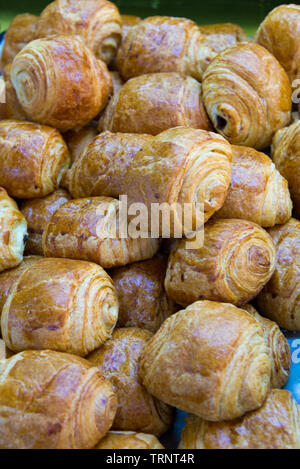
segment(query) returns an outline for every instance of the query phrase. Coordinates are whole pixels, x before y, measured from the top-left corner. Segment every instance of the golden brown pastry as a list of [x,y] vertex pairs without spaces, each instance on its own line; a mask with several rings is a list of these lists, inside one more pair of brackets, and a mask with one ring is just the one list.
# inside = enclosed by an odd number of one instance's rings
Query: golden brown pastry
[[150,393],[164,402],[208,420],[215,421],[229,420],[241,416],[248,411],[258,408],[262,405],[270,385],[270,361],[262,327],[251,315],[233,305],[208,301],[199,301],[168,318],[143,349],[140,361],[140,375],[144,385]]
[[120,201],[109,197],[96,197],[72,200],[59,207],[53,214],[43,233],[43,252],[46,257],[64,257],[72,259],[80,259],[92,261],[106,268],[118,267],[134,262],[151,258],[158,251],[160,243],[158,239],[144,238],[131,238],[129,232],[129,225],[126,236],[121,230],[119,223],[119,214],[122,225],[123,220],[120,210]]
[[242,27],[237,24],[231,23],[221,23],[217,24],[200,25],[199,30],[211,40],[213,45],[220,47],[219,51],[223,50],[224,48],[232,46],[239,42],[246,42],[250,40],[250,39],[245,32]]
[[252,305],[248,304],[241,307],[254,317],[261,325],[264,331],[265,341],[269,349],[269,354],[271,362],[271,388],[280,388],[285,385],[289,377],[291,362],[291,357],[290,348],[287,340],[276,323],[268,319],[261,316]]
[[27,235],[27,224],[25,218],[19,210],[15,201],[9,197],[5,189],[0,186],[0,271],[14,267],[21,263],[23,256],[25,242]]
[[173,249],[169,258],[168,267],[166,275],[165,284],[167,295],[180,305],[186,306],[200,299],[227,302],[238,306],[249,301],[258,294],[271,277],[275,269],[276,261],[276,252],[274,244],[268,233],[262,228],[250,221],[234,219],[222,219],[207,223],[204,228],[204,243],[202,247],[197,249],[187,249],[185,238],[178,242]]
[[0,102],[0,120],[7,119],[26,120],[26,116],[21,106],[18,101],[16,93],[11,82],[10,73],[11,65],[7,65],[3,72],[3,78],[5,90],[4,98],[4,102]]
[[66,259],[43,258],[34,264],[28,267],[15,282],[3,307],[1,319],[1,331],[6,344],[12,351],[22,351],[28,349],[49,349],[72,353],[84,356],[101,345],[110,337],[118,317],[118,301],[114,286],[109,276],[100,266],[88,262]]
[[284,70],[275,58],[265,49],[257,44],[249,42],[238,44],[220,53],[210,64],[204,74],[202,83],[204,103],[209,116],[217,131],[225,137],[233,144],[262,149],[270,145],[272,137],[277,130],[288,124],[291,118],[291,87],[287,76]]
[[28,254],[43,255],[42,237],[44,229],[55,211],[62,205],[71,199],[71,197],[65,189],[59,189],[51,194],[42,198],[24,200],[21,205],[21,210],[27,222],[28,228],[28,238],[26,242],[25,251]]
[[296,217],[300,217],[300,121],[298,120],[293,124],[278,131],[274,136],[271,151],[271,155],[276,167],[285,178],[287,179],[293,203],[293,211]]
[[291,81],[291,82],[300,75],[300,54],[299,50],[300,32],[300,6],[295,4],[289,4],[285,5],[281,5],[272,10],[266,17],[261,24],[256,34],[256,41],[270,51],[277,59],[286,71]]
[[215,215],[219,218],[237,218],[250,220],[264,227],[271,227],[277,224],[282,224],[288,221],[291,216],[292,208],[292,203],[287,182],[276,169],[270,158],[266,155],[251,148],[240,146],[233,146],[232,173],[230,185],[225,202],[221,208]]
[[277,252],[277,259],[276,268],[274,274],[261,293],[258,295],[257,300],[260,312],[265,316],[277,322],[280,327],[291,330],[300,330],[300,222],[292,217],[285,225],[279,225],[269,230],[269,232],[275,244]]
[[95,449],[156,449],[165,449],[154,435],[125,431],[109,431],[106,435],[98,444]]
[[167,297],[164,287],[164,281],[166,272],[167,262],[166,256],[159,254],[152,259],[140,262],[134,263],[130,265],[112,270],[110,274],[115,286],[117,292],[119,303],[119,314],[117,326],[122,327],[129,327],[133,326],[148,330],[152,332],[156,332],[164,320],[169,316],[178,310],[174,302]]
[[1,317],[1,313],[4,305],[10,293],[15,281],[17,281],[24,271],[41,259],[41,256],[25,256],[22,261],[18,266],[4,271],[0,273],[0,319]]
[[194,415],[190,415],[186,420],[186,424],[183,430],[179,447],[181,449],[291,449],[300,449],[300,443],[299,431],[300,413],[299,406],[289,391],[274,389],[269,393],[265,402],[262,407],[249,413],[238,419],[228,422],[217,422],[219,423],[205,421]]
[[39,37],[49,36],[55,34],[63,34],[80,36],[84,43],[90,48],[97,58],[102,60],[108,64],[115,56],[121,40],[122,29],[121,24],[121,18],[117,7],[114,3],[104,0],[56,0],[48,5],[41,14],[39,22]]
[[151,332],[136,328],[121,328],[115,330],[111,338],[99,349],[93,352],[88,358],[104,375],[111,382],[118,399],[118,407],[115,419],[112,428],[116,430],[130,430],[139,432],[150,433],[158,436],[165,432],[170,426],[172,422],[172,409],[149,394],[142,384],[138,375],[139,369],[139,358],[144,348],[149,340],[152,336]]
[[0,364],[1,366],[1,362],[9,358],[14,355],[14,353],[6,347],[6,346],[5,342],[1,339],[0,340]]
[[116,411],[117,401],[111,385],[96,368],[91,365],[88,361],[70,354],[60,353],[53,351],[26,351],[13,356],[4,362],[0,363],[0,449],[84,449],[93,448],[97,443],[108,431],[112,423]]
[[124,84],[120,91],[113,96],[99,121],[99,129],[115,132],[142,133],[154,135],[171,128],[181,126],[209,130],[211,126],[202,102],[201,85],[193,78],[175,73],[154,73],[133,78]]
[[42,197],[51,193],[57,188],[62,177],[68,168],[70,161],[69,153],[66,145],[60,133],[54,128],[33,123],[14,120],[4,120],[0,122],[0,183],[8,192],[12,197],[21,198],[31,198]]
[[0,69],[4,69],[6,65],[10,64],[18,52],[20,52],[23,48],[27,44],[38,37],[38,33],[37,31],[39,18],[37,16],[29,14],[21,14],[14,17],[9,26],[6,32],[1,56]]
[[122,39],[123,41],[130,28],[141,22],[143,20],[139,17],[134,15],[121,15],[122,27]]
[[52,125],[62,131],[84,126],[104,108],[112,88],[111,78],[105,63],[97,59],[78,37],[64,36],[52,36],[48,38],[39,39],[31,42],[14,58],[11,68],[11,80],[16,92],[18,100],[27,116],[32,120],[44,124]]
[[74,198],[79,198],[91,196],[109,196],[117,198],[122,195],[127,193],[127,186],[125,181],[125,172],[127,167],[131,166],[131,162],[146,142],[150,140],[152,136],[146,135],[119,133],[112,133],[107,131],[100,134],[95,137],[76,160],[73,165],[67,173],[62,183],[69,191]]
[[124,84],[124,81],[118,71],[110,71],[110,73],[112,81],[113,90],[113,94],[115,94],[121,89]]

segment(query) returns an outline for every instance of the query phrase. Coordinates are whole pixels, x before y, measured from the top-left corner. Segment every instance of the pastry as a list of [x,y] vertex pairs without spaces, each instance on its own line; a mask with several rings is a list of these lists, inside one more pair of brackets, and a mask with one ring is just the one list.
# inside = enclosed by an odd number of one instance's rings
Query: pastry
[[150,433],[158,436],[165,432],[170,426],[172,422],[172,411],[170,407],[151,396],[144,387],[138,375],[139,367],[139,358],[144,348],[149,340],[152,336],[150,332],[137,328],[121,328],[115,330],[111,338],[99,349],[93,352],[88,358],[104,375],[111,382],[118,399],[118,407],[115,419],[112,428],[115,430],[129,430],[146,433]]
[[178,241],[170,254],[165,282],[166,294],[180,305],[185,306],[201,299],[226,302],[238,305],[245,304],[258,294],[271,277],[275,269],[276,261],[276,252],[274,244],[269,234],[262,228],[250,221],[234,219],[222,219],[207,223],[204,228],[204,245],[196,250],[187,248],[185,239]]
[[11,82],[10,73],[11,65],[7,65],[3,71],[4,95],[4,102],[0,101],[0,120],[9,119],[26,120],[26,116],[21,106],[18,101],[16,93]]
[[4,340],[0,339],[0,366],[2,362],[7,359],[14,355],[14,353],[7,348],[5,343]]
[[209,116],[216,130],[235,145],[242,145],[259,149],[263,149],[270,145],[273,136],[276,131],[288,124],[291,118],[291,88],[287,74],[276,59],[266,49],[255,43],[249,42],[247,43],[240,43],[222,52],[213,60],[204,73],[202,85],[204,103]]
[[95,449],[156,449],[165,449],[160,443],[157,438],[153,435],[143,433],[139,433],[127,431],[109,431],[106,435],[98,444]]
[[177,408],[194,414],[206,420],[215,421],[230,420],[241,416],[251,410],[258,408],[263,404],[270,386],[270,373],[271,369],[267,346],[265,342],[262,327],[251,315],[233,305],[208,301],[199,301],[168,318],[145,346],[140,357],[140,376],[145,387],[153,396]]
[[122,27],[122,39],[123,41],[130,28],[141,22],[143,20],[139,17],[134,15],[121,15]]
[[14,351],[50,349],[84,356],[101,345],[110,337],[118,317],[118,301],[114,286],[108,274],[99,266],[88,262],[66,259],[42,258],[24,271],[14,283],[2,310],[1,323],[2,336],[7,346]]

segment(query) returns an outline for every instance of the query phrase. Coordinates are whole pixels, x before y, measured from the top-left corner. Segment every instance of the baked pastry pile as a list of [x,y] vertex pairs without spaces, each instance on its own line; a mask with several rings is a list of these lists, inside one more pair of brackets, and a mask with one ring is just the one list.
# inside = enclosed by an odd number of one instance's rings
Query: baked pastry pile
[[[173,424],[175,407],[189,413],[179,446],[184,449],[241,448],[300,448],[300,407],[289,392],[281,389],[289,378],[291,362],[290,348],[281,328],[300,332],[300,222],[296,219],[300,214],[300,121],[292,110],[292,81],[300,77],[300,6],[284,4],[268,14],[253,40],[236,24],[198,25],[190,19],[156,16],[144,19],[120,14],[115,4],[106,0],[54,0],[39,16],[17,15],[6,32],[0,65],[5,86],[5,102],[0,104],[0,448],[29,449],[164,449],[159,439]],[[119,219],[124,195],[129,207],[143,206],[152,217],[152,206],[170,207],[169,236],[165,234],[166,211],[158,219],[155,231],[140,228],[140,237],[130,230],[134,216],[129,210],[122,225]],[[178,236],[180,213],[184,215],[182,234]],[[203,243],[191,243],[201,233]],[[187,218],[186,204],[192,207]]]

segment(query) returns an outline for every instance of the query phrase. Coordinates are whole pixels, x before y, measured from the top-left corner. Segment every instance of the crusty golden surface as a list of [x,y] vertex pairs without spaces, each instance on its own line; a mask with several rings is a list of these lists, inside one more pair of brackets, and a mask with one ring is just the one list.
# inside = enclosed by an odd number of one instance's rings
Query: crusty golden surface
[[10,73],[11,65],[7,65],[3,71],[3,77],[5,89],[5,102],[1,103],[0,101],[0,120],[9,119],[26,120],[26,116],[21,106],[18,101],[16,93],[11,82]]
[[299,427],[300,415],[299,406],[289,391],[274,389],[269,393],[265,402],[261,408],[248,413],[241,418],[228,422],[207,422],[198,417],[191,415],[186,419],[186,424],[183,430],[179,447],[181,449],[300,449],[300,444]]
[[108,274],[98,265],[82,261],[66,259],[42,258],[23,272],[15,282],[2,311],[1,324],[2,335],[8,347],[13,351],[49,349],[77,354],[84,356],[101,345],[110,337],[118,317],[118,302],[115,288]]
[[268,233],[262,228],[250,221],[234,219],[222,219],[207,223],[204,228],[204,245],[198,249],[187,249],[185,239],[178,241],[170,254],[165,283],[167,295],[179,304],[186,306],[200,299],[226,302],[238,305],[248,302],[258,294],[271,277],[275,269],[276,261],[276,252],[274,244]]
[[123,86],[112,98],[99,122],[99,129],[115,132],[142,133],[156,135],[165,130],[180,126],[210,130],[211,126],[204,107],[202,99],[201,85],[194,78],[175,73],[152,73],[133,78],[127,82]]
[[291,82],[299,76],[300,62],[299,42],[300,38],[300,6],[295,4],[288,4],[286,5],[281,5],[271,11],[262,22],[256,34],[256,41],[270,51],[277,59],[286,71],[291,81]]
[[143,433],[139,433],[127,431],[109,431],[103,439],[99,443],[94,449],[157,449],[164,449],[157,438],[153,435]]
[[159,254],[152,259],[135,263],[124,267],[114,269],[110,271],[110,275],[114,283],[117,293],[119,302],[119,308],[118,327],[129,327],[133,326],[148,330],[152,332],[156,332],[164,320],[176,311],[177,307],[173,301],[167,297],[164,287],[164,281],[166,272],[167,262],[167,257]]
[[109,268],[121,266],[138,261],[151,258],[158,251],[160,243],[159,239],[145,238],[134,238],[130,236],[128,225],[127,234],[123,236],[119,228],[123,221],[119,222],[120,208],[119,200],[108,197],[95,197],[72,200],[59,207],[53,214],[43,233],[43,252],[46,257],[62,257],[87,260],[95,262],[105,268]]
[[96,136],[85,149],[68,172],[66,176],[67,181],[65,185],[69,190],[71,194],[74,198],[79,198],[91,196],[108,196],[118,198],[119,196],[127,193],[127,186],[125,178],[126,169],[131,166],[131,162],[147,141],[152,138],[148,135],[131,134],[121,133],[112,133],[108,131]]
[[300,217],[300,121],[298,120],[293,124],[278,131],[274,136],[271,151],[271,155],[276,167],[285,178],[287,179],[293,203],[293,212],[296,217]]
[[42,237],[44,229],[55,211],[62,205],[71,199],[71,197],[65,189],[58,189],[50,195],[40,198],[32,199],[28,200],[24,200],[21,205],[21,210],[27,222],[28,228],[28,238],[26,242],[25,251],[28,254],[43,255]]
[[42,197],[51,193],[58,187],[61,178],[69,166],[70,158],[67,147],[62,137],[58,131],[51,127],[28,122],[24,122],[15,120],[2,120],[0,123],[0,183],[12,197],[21,198],[31,198]]
[[129,29],[142,21],[143,20],[139,17],[134,15],[123,15],[125,14],[121,15],[122,27],[122,40],[124,40],[127,33],[128,33]]
[[292,217],[286,224],[277,226],[269,230],[269,232],[275,244],[277,252],[277,260],[275,272],[257,299],[259,310],[262,314],[277,322],[281,327],[291,330],[300,330],[300,227],[300,222]]
[[118,407],[115,419],[112,428],[116,430],[131,430],[139,432],[150,433],[158,436],[165,432],[170,426],[172,422],[172,409],[149,394],[142,384],[138,374],[139,370],[139,359],[144,348],[152,335],[149,331],[144,330],[137,328],[119,328],[114,331],[112,337],[99,349],[93,352],[88,358],[104,375],[111,382],[118,399]]
[[9,26],[5,34],[4,43],[1,56],[0,69],[4,69],[6,65],[10,64],[18,52],[20,52],[24,46],[28,44],[31,41],[37,38],[37,34],[38,22],[39,18],[37,16],[29,14],[21,14],[14,17]]
[[5,189],[0,186],[0,271],[14,267],[21,263],[23,258],[24,246],[24,241],[27,234],[27,224],[25,218],[19,210],[15,201],[9,197]]
[[249,410],[258,408],[262,405],[270,385],[270,361],[267,347],[264,340],[263,330],[259,323],[246,312],[229,304],[206,301],[199,301],[168,318],[143,349],[140,361],[140,374],[143,383],[149,392],[166,403],[211,421],[229,420],[241,416]]
[[[245,32],[242,27],[237,24],[231,23],[219,23],[217,24],[200,25],[199,27],[202,33],[208,36],[209,39],[212,40],[214,45],[216,46],[220,43],[220,47],[222,46],[222,49],[234,45],[238,42],[246,42],[250,39]],[[222,40],[224,43],[222,44]]]
[[83,41],[92,51],[97,57],[108,64],[115,56],[120,43],[122,30],[121,25],[121,18],[117,7],[114,3],[104,0],[56,0],[48,5],[41,14],[39,22],[39,37],[49,36],[55,34],[63,34],[80,36]]
[[230,185],[225,202],[221,208],[215,215],[219,218],[237,218],[250,220],[264,227],[271,227],[277,224],[282,224],[288,221],[291,216],[292,208],[292,203],[287,182],[277,169],[268,156],[251,148],[240,146],[233,146],[232,174]]
[[62,131],[83,126],[89,122],[104,108],[112,88],[111,78],[105,63],[97,59],[78,37],[74,37],[62,35],[39,39],[31,42],[26,46],[22,50],[14,59],[11,68],[11,80],[17,95],[18,100],[27,116],[32,120],[44,124],[52,125]]
[[209,116],[215,128],[234,145],[242,145],[259,149],[263,149],[269,145],[275,132],[289,123],[291,116],[291,88],[287,74],[277,60],[265,49],[259,45],[251,42],[238,44],[222,52],[213,60],[204,73],[202,85],[204,103]]
[[88,361],[73,355],[44,350],[42,351],[27,351],[17,354],[0,364],[0,449],[84,449],[94,447],[97,443],[109,430],[116,412],[117,400],[111,385],[96,368],[92,366]]
[[291,357],[290,348],[287,340],[277,324],[275,322],[261,316],[252,305],[248,304],[241,307],[252,315],[261,325],[264,331],[265,341],[269,349],[269,354],[271,362],[271,388],[280,388],[285,385],[289,377],[291,362]]

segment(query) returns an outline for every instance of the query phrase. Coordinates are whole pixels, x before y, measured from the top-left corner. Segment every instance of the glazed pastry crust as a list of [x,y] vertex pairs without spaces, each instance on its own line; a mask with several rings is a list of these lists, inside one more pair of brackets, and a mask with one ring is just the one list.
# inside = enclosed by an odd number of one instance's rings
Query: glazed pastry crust
[[13,60],[16,55],[30,42],[38,37],[38,22],[39,18],[37,16],[29,14],[21,14],[14,17],[7,30],[5,34],[5,38],[1,56],[0,69],[4,69],[6,65],[9,65]]
[[153,435],[143,433],[139,433],[126,431],[123,432],[119,431],[109,431],[106,435],[94,449],[149,449],[164,449],[157,438]]
[[121,15],[122,27],[122,40],[124,40],[130,28],[140,23],[143,20],[139,17],[134,15]]
[[299,406],[289,391],[274,389],[269,394],[263,406],[259,409],[248,413],[242,418],[228,422],[218,422],[220,423],[207,422],[198,417],[191,415],[186,419],[186,424],[183,430],[179,449],[289,449],[300,449],[300,440],[299,423],[300,413]]
[[181,126],[210,130],[211,126],[202,101],[201,85],[193,78],[175,73],[154,73],[133,78],[124,84],[120,91],[113,96],[99,122],[99,129],[115,132],[144,133],[154,135],[170,128]]
[[280,388],[284,386],[288,380],[291,366],[291,357],[290,348],[287,340],[281,331],[279,327],[275,322],[261,316],[252,305],[248,304],[241,307],[249,313],[260,323],[263,328],[264,332],[265,341],[269,349],[269,354],[271,362],[271,388]]
[[291,82],[299,76],[300,60],[299,44],[300,36],[300,6],[295,4],[291,4],[287,5],[281,5],[270,12],[261,24],[256,34],[256,41],[270,51],[276,58],[287,72]]
[[0,101],[0,120],[7,119],[26,120],[26,116],[21,106],[18,101],[16,93],[11,82],[10,71],[12,65],[7,65],[3,72],[3,80],[5,88],[5,102],[1,103]]
[[202,83],[204,104],[215,129],[233,144],[251,147],[258,149],[263,149],[270,145],[273,136],[276,131],[288,124],[291,118],[291,88],[288,77],[279,63],[267,50],[255,43],[248,42],[238,44],[220,53],[210,64],[204,74]]
[[39,37],[49,36],[57,34],[64,34],[76,36],[80,36],[84,43],[90,48],[97,58],[102,60],[108,64],[115,56],[121,40],[121,18],[117,7],[114,3],[104,0],[56,0],[48,5],[41,14],[39,22]]
[[229,420],[242,415],[246,412],[261,406],[265,398],[270,385],[270,362],[262,328],[257,321],[244,311],[232,305],[207,301],[199,301],[168,318],[154,336],[146,345],[140,358],[140,374],[143,383],[149,392],[166,403],[211,421]]
[[24,111],[31,120],[44,124],[50,125],[62,131],[83,126],[91,121],[105,106],[112,89],[111,77],[104,62],[97,60],[93,54],[78,37],[66,36],[62,35],[39,39],[31,42],[15,57],[11,67],[11,79],[19,101]]
[[118,399],[118,407],[115,419],[112,428],[116,430],[130,430],[139,432],[150,433],[158,436],[165,432],[170,426],[172,422],[172,411],[170,407],[151,396],[142,384],[138,375],[139,367],[139,359],[144,348],[149,340],[152,336],[151,332],[136,328],[121,328],[115,330],[111,338],[102,347],[91,354],[88,358],[104,375],[111,382]]
[[71,199],[71,196],[63,189],[59,189],[51,194],[43,198],[32,199],[23,201],[21,205],[21,210],[27,222],[28,228],[28,238],[26,242],[25,251],[28,254],[43,255],[42,237],[45,227],[50,220],[54,212],[62,205]]
[[263,290],[259,295],[257,299],[259,310],[265,316],[277,322],[280,327],[291,330],[300,330],[300,305],[299,301],[300,293],[300,222],[292,217],[286,224],[277,226],[269,230],[269,232],[275,244],[277,252],[277,260],[275,272],[272,277]]
[[300,137],[300,121],[297,121],[289,126],[278,131],[275,135],[272,142],[271,155],[276,167],[285,178],[287,179],[293,203],[293,212],[296,217],[300,217]]
[[186,249],[186,240],[179,241],[172,251],[169,260],[165,283],[167,295],[179,304],[186,306],[200,299],[226,302],[238,305],[248,302],[258,294],[271,277],[275,269],[276,261],[276,252],[274,244],[268,233],[263,229],[250,221],[233,219],[218,220],[207,223],[204,228],[204,246],[198,249]]
[[67,147],[60,133],[54,128],[33,123],[14,120],[4,120],[0,122],[0,183],[8,192],[12,197],[21,198],[31,198],[42,197],[51,193],[58,187],[61,178],[69,166],[70,158]]
[[230,185],[224,205],[221,208],[215,215],[219,218],[235,218],[246,219],[254,222],[263,227],[271,227],[277,224],[282,224],[286,222],[290,219],[292,210],[292,203],[287,182],[276,169],[270,158],[266,155],[251,148],[239,146],[233,146],[232,174]]
[[113,269],[110,274],[116,289],[119,301],[119,308],[118,327],[131,327],[133,326],[148,330],[152,332],[156,332],[164,320],[170,315],[176,312],[177,308],[174,302],[167,297],[164,287],[164,282],[167,264],[167,258],[162,255],[158,255],[152,259],[135,263],[121,268]]
[[84,356],[101,345],[110,337],[118,317],[118,301],[114,286],[110,278],[102,268],[92,263],[67,259],[43,258],[25,270],[15,282],[2,311],[1,324],[2,334],[7,346],[13,351],[50,349]]
[[44,350],[42,351],[28,351],[17,354],[4,362],[0,363],[0,449],[74,449],[93,448],[97,443],[109,430],[116,412],[117,401],[111,385],[96,368],[91,366],[89,362],[73,355]]
[[[158,239],[130,237],[129,230],[124,238],[119,230],[120,201],[107,197],[95,197],[72,200],[59,207],[53,214],[43,233],[43,252],[46,257],[62,257],[87,260],[95,262],[105,268],[111,268],[150,258],[158,251],[160,243]],[[118,225],[115,231],[115,220]]]
[[27,234],[27,224],[25,218],[19,210],[15,201],[9,197],[5,189],[0,187],[0,271],[14,267],[21,263],[23,258],[24,246],[24,239]]

